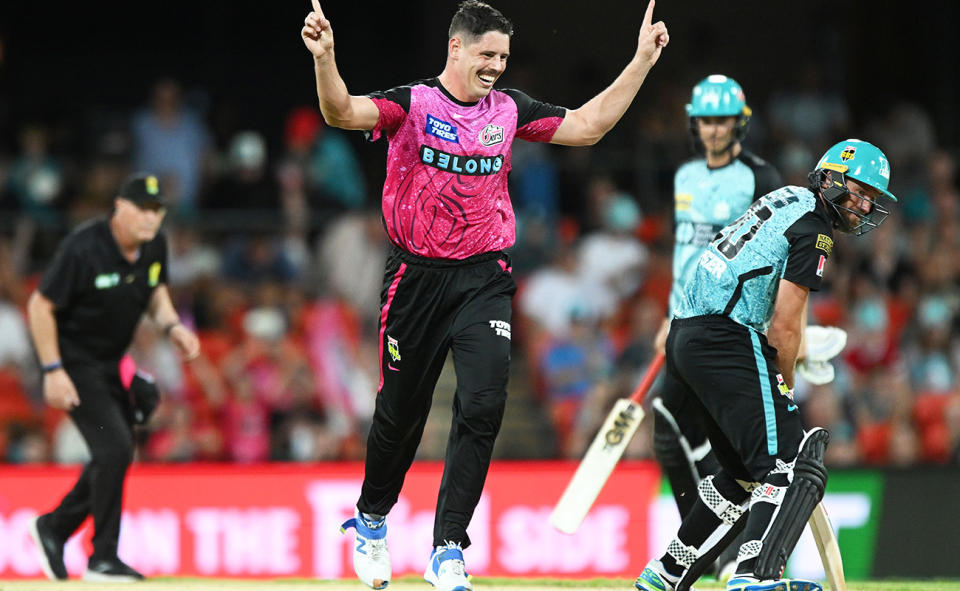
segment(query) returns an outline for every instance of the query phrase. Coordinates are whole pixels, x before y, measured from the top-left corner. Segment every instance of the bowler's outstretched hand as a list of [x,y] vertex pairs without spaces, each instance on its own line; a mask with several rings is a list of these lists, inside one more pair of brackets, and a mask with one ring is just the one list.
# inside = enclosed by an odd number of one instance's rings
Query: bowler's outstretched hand
[[306,47],[313,55],[315,59],[332,55],[334,42],[332,29],[330,23],[324,16],[318,0],[311,0],[313,9],[307,16],[304,22],[304,26],[301,31],[301,36]]
[[637,53],[641,60],[646,63],[651,67],[657,62],[663,49],[669,42],[669,36],[666,25],[662,20],[652,24],[652,17],[656,0],[650,0],[644,16],[638,39],[638,46]]

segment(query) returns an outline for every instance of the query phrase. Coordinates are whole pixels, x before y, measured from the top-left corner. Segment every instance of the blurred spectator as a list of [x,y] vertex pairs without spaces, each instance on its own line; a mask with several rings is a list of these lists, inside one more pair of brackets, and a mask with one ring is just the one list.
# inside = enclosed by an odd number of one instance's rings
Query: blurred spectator
[[76,425],[66,414],[62,414],[54,427],[52,449],[52,460],[59,464],[84,464],[90,461],[91,457],[87,444]]
[[[315,392],[311,373],[302,348],[288,338],[288,322],[279,308],[273,303],[267,301],[251,309],[243,317],[244,340],[223,359],[223,373],[235,392],[248,389],[254,400],[260,402],[272,415],[280,415],[288,412],[302,397],[304,391],[311,393]],[[319,400],[314,396],[313,405]]]
[[854,310],[854,320],[850,330],[848,345],[843,354],[845,360],[854,371],[854,376],[867,378],[872,371],[891,366],[899,360],[899,348],[889,332],[889,314],[885,303],[882,299],[875,297],[858,301]]
[[563,457],[576,457],[571,447],[573,429],[582,403],[594,388],[609,388],[608,381],[613,373],[614,351],[609,336],[599,329],[596,318],[587,311],[575,309],[571,313],[570,330],[567,335],[552,339],[545,348],[539,361],[546,401],[558,438],[558,453]]
[[917,393],[948,394],[957,390],[957,376],[951,349],[951,332],[954,314],[945,298],[935,295],[927,295],[921,300],[917,315],[918,332],[916,345],[907,354],[911,386]]
[[233,395],[224,408],[223,426],[227,456],[231,461],[242,463],[262,462],[269,459],[270,445],[270,421],[268,407],[258,399],[251,379],[241,375],[233,383]]
[[16,257],[21,268],[31,271],[40,263],[52,256],[61,232],[61,217],[59,209],[62,205],[66,182],[62,162],[50,153],[50,142],[49,131],[42,126],[29,124],[20,129],[20,153],[10,166],[4,191],[8,195],[2,200],[8,202],[7,207],[19,210],[21,216],[17,218]]
[[[260,133],[253,131],[241,131],[232,138],[228,151],[227,168],[214,182],[203,198],[202,208],[219,216],[224,216],[225,221],[252,223],[260,227],[265,223],[278,225],[280,220],[279,187],[274,176],[269,174],[266,142]],[[252,217],[245,219],[237,215],[242,212]]]
[[521,281],[537,269],[546,266],[552,258],[554,253],[559,247],[559,230],[556,226],[556,221],[540,215],[531,215],[517,214],[516,242],[514,247],[509,250],[514,269],[514,276]]
[[[188,404],[176,401],[168,401],[166,413],[169,417],[165,425],[163,425],[150,437],[147,452],[149,458],[157,461],[168,462],[186,462],[200,459],[197,451],[198,443],[194,433],[192,421],[192,411]],[[154,422],[160,417],[155,415]]]
[[279,185],[279,201],[281,209],[283,249],[300,275],[308,273],[312,262],[310,249],[311,237],[315,228],[312,219],[303,170],[289,159],[279,167],[276,174]]
[[108,214],[117,188],[121,183],[126,173],[125,167],[117,159],[96,159],[87,168],[82,177],[78,195],[72,200],[68,212],[69,224],[74,225],[97,216]]
[[848,466],[855,465],[861,460],[857,444],[856,431],[842,404],[842,398],[834,383],[818,386],[812,386],[804,382],[802,376],[798,375],[798,383],[795,391],[804,419],[803,424],[810,426],[822,426],[830,431],[831,440],[826,452],[825,461],[832,466]]
[[372,210],[344,214],[331,223],[318,246],[317,266],[315,270],[318,281],[322,282],[325,294],[345,300],[362,318],[366,329],[373,330],[379,320],[380,293],[383,269],[387,256],[387,241],[382,230],[379,212]]
[[23,315],[19,309],[3,297],[2,290],[0,288],[0,370],[7,368],[12,368],[17,371],[28,368],[33,362],[33,352]]
[[[775,92],[768,108],[769,114],[768,121],[772,122],[775,137],[785,141],[795,138],[805,143],[807,147],[817,150],[836,141],[841,137],[846,137],[850,119],[849,109],[842,94],[833,87],[827,87],[823,82],[823,66],[819,63],[811,60],[805,62],[795,70],[798,75],[797,83],[789,86],[789,90],[782,90]],[[892,152],[894,144],[892,140],[871,136],[870,142],[887,147]],[[891,153],[891,160],[896,161]]]
[[210,142],[208,130],[200,114],[183,104],[180,84],[172,78],[162,78],[156,82],[153,88],[150,104],[136,113],[132,118],[131,125],[134,144],[133,164],[136,169],[156,171],[161,178],[170,197],[173,214],[191,216],[196,213],[198,196],[201,188]]
[[27,463],[43,463],[49,461],[50,454],[49,445],[43,432],[37,425],[25,425],[17,424],[13,426],[7,449],[6,460],[12,463],[22,464]]
[[512,170],[509,178],[511,198],[517,218],[530,216],[550,221],[556,220],[560,214],[559,176],[556,163],[552,156],[551,149],[545,143],[519,142],[512,147]]
[[794,140],[786,143],[781,147],[777,162],[778,167],[783,177],[784,185],[792,185],[804,187],[808,186],[808,177],[811,167],[811,162],[815,161],[816,156],[804,142]]
[[223,277],[231,281],[255,286],[266,282],[288,283],[299,279],[306,270],[297,266],[302,259],[298,250],[291,252],[288,248],[289,244],[279,235],[273,232],[261,231],[256,233],[250,232],[232,237],[223,247],[222,271]]
[[519,298],[519,308],[526,318],[534,322],[533,331],[543,331],[553,336],[563,336],[569,333],[573,309],[585,311],[590,307],[590,289],[585,290],[580,281],[576,254],[571,248],[560,248],[556,252],[550,265],[538,269],[529,275]]
[[917,182],[918,178],[925,174],[924,166],[936,146],[936,133],[933,121],[929,114],[917,105],[910,103],[899,103],[889,110],[884,118],[873,122],[867,126],[866,132],[873,140],[885,146],[889,146],[888,155],[892,164],[898,172],[898,183],[907,187]]
[[640,297],[629,306],[625,338],[616,362],[617,382],[618,389],[624,392],[631,392],[641,380],[650,362],[654,356],[654,339],[664,316],[664,307],[658,302],[648,297]]
[[64,188],[63,170],[60,163],[49,151],[49,135],[46,129],[38,125],[25,125],[20,132],[20,155],[11,165],[7,180],[7,189],[18,202],[21,212],[39,225],[51,226],[58,221],[57,205]]
[[603,318],[611,316],[622,301],[634,294],[641,284],[643,271],[648,255],[646,248],[636,237],[635,233],[641,221],[641,212],[631,196],[619,192],[603,196],[598,204],[601,225],[599,229],[586,235],[578,245],[578,272],[581,284],[594,287],[595,293],[590,294],[594,301],[594,306]]
[[168,277],[171,287],[188,286],[207,278],[214,278],[220,275],[221,267],[221,254],[219,249],[206,242],[195,228],[183,227],[172,227],[168,233],[170,241],[170,251]]
[[376,332],[361,329],[357,311],[340,299],[319,299],[311,305],[304,318],[306,346],[319,396],[321,397],[327,425],[333,436],[352,449],[345,449],[344,454],[359,453],[358,442],[350,442],[350,438],[367,432],[373,415],[378,376]]
[[322,210],[339,211],[363,208],[366,201],[366,183],[352,145],[339,130],[325,126],[319,111],[312,107],[299,107],[290,112],[286,120],[284,137],[287,150],[286,159],[297,163],[304,169],[309,187],[316,197],[312,205]]
[[14,261],[8,241],[0,237],[0,370],[10,368],[19,373],[36,365],[22,307],[25,301],[25,290],[21,279],[14,266]]

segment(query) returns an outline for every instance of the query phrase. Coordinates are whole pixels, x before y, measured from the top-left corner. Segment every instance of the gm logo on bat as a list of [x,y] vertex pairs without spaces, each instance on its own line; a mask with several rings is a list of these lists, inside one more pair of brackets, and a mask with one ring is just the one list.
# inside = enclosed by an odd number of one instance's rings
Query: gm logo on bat
[[605,449],[616,446],[622,443],[627,430],[636,419],[634,411],[635,405],[632,404],[620,412],[614,422],[613,427],[608,430],[604,435]]

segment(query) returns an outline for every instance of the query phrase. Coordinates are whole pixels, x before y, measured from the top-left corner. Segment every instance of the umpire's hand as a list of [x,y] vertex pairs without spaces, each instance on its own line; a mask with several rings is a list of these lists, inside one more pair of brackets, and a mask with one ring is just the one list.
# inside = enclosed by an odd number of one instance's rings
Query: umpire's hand
[[169,338],[182,355],[184,361],[191,361],[200,355],[200,343],[198,337],[189,329],[185,326],[178,323],[169,331]]
[[65,370],[61,368],[45,374],[43,380],[43,389],[45,401],[51,406],[62,410],[69,411],[80,405],[80,400],[74,384]]

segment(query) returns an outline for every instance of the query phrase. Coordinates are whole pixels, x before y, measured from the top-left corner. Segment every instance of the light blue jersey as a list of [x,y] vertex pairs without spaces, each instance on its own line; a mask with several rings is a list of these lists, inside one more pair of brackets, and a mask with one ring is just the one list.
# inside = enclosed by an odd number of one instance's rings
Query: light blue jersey
[[673,282],[670,297],[669,311],[672,316],[677,310],[685,284],[691,277],[701,254],[722,228],[743,213],[757,198],[781,186],[780,176],[774,168],[745,149],[727,165],[719,168],[709,168],[704,157],[684,163],[677,171],[674,181],[675,207],[675,243],[673,257]]
[[787,186],[761,197],[741,216],[724,228],[697,259],[689,280],[685,285],[675,315],[680,318],[707,315],[724,315],[761,333],[766,333],[773,310],[780,279],[785,279],[813,290],[819,289],[826,260],[833,248],[832,227],[821,199],[805,187]]

